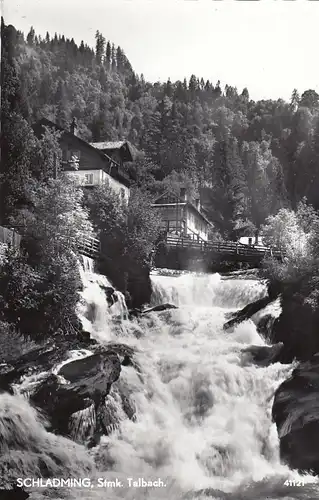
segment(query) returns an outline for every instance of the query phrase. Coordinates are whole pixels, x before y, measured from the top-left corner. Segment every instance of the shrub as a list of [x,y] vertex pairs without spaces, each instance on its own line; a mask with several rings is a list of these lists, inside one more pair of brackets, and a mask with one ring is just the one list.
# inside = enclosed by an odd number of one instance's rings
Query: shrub
[[302,277],[318,272],[318,263],[317,263],[319,231],[319,221],[317,213],[311,206],[307,205],[306,200],[302,200],[299,204],[296,211],[286,209],[282,209],[274,216],[268,217],[264,225],[261,229],[264,241],[268,245],[281,249],[283,256],[282,262],[275,259],[267,259],[264,263],[264,269],[267,277],[288,283],[294,282]]
[[131,190],[131,196],[128,204],[123,203],[109,186],[104,185],[87,194],[86,202],[96,230],[100,234],[103,260],[99,268],[101,272],[105,273],[117,288],[131,298],[129,305],[136,307],[150,300],[151,286],[149,278],[149,268],[151,253],[159,236],[161,220],[159,216],[152,206],[152,201],[147,193],[137,188]]
[[22,335],[18,333],[14,327],[6,322],[0,321],[0,363],[11,363],[23,355],[28,353],[32,351],[39,346],[29,338]]

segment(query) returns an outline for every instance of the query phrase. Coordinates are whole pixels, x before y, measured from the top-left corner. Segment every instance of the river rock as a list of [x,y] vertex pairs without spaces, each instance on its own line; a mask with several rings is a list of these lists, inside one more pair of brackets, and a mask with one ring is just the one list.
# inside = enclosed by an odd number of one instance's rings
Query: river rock
[[275,320],[272,331],[272,342],[284,342],[285,363],[289,363],[296,359],[303,362],[308,360],[319,351],[319,337],[318,332],[319,316],[318,279],[317,271],[311,268],[308,272],[303,273],[295,278],[281,284],[281,307],[282,311],[279,317]]
[[114,303],[116,303],[118,300],[117,294],[115,294],[115,290],[113,287],[109,287],[103,286],[102,287],[106,295],[107,301],[110,308]]
[[266,339],[270,341],[273,341],[273,327],[276,320],[276,318],[270,314],[266,314],[260,318],[257,324],[256,323],[257,332],[261,335]]
[[280,443],[280,451],[281,457],[291,468],[308,471],[313,471],[319,475],[319,353],[309,361],[302,363],[293,371],[292,376],[280,385],[275,394],[272,412],[273,418],[276,424]]
[[146,314],[152,312],[160,312],[169,309],[178,309],[178,307],[172,304],[168,303],[164,303],[164,304],[157,305],[151,308],[147,309],[143,311],[143,314]]
[[103,353],[105,354],[103,355],[116,354],[120,361],[122,366],[131,366],[139,373],[141,373],[141,368],[135,356],[135,349],[128,345],[114,342],[110,342],[105,346],[101,346],[97,347],[96,352]]
[[47,379],[39,385],[35,391],[31,396],[31,400],[33,404],[44,411],[49,418],[53,431],[63,435],[68,435],[70,424],[70,418],[73,414],[86,409],[93,405],[97,414],[100,405],[104,403],[106,396],[108,395],[113,382],[119,378],[121,370],[121,364],[118,356],[114,353],[96,353],[88,357],[76,360],[66,364],[60,369],[57,375],[53,374],[49,375]]
[[15,368],[11,365],[5,363],[1,363],[3,364],[0,364],[0,391],[12,392],[10,386],[14,381],[16,377],[16,373]]
[[21,488],[15,485],[14,485],[10,488],[4,489],[0,488],[0,499],[3,500],[27,500],[30,496],[31,495]]
[[249,319],[259,311],[265,308],[268,304],[274,300],[272,296],[268,296],[263,298],[249,304],[240,310],[232,313],[227,317],[228,321],[224,323],[223,328],[225,331],[229,330],[235,326]]
[[271,346],[250,346],[242,352],[248,355],[251,362],[260,366],[267,366],[277,362],[281,362],[281,354],[284,347],[283,343],[278,343]]

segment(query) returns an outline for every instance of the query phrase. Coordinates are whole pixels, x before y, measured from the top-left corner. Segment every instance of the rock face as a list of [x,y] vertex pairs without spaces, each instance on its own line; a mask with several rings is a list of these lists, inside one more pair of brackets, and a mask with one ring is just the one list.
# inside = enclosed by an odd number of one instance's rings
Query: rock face
[[272,414],[277,427],[278,434],[280,441],[280,448],[281,458],[292,468],[309,471],[313,470],[317,474],[319,474],[319,353],[310,360],[301,364],[298,368],[294,370],[291,377],[287,380],[277,389],[274,400]]
[[263,336],[263,337],[271,342],[273,342],[273,330],[276,319],[275,317],[270,314],[266,314],[260,318],[257,324],[256,323],[257,332]]
[[[32,405],[46,417],[47,429],[52,432],[65,436],[90,447],[95,446],[99,442],[101,435],[108,435],[116,429],[124,418],[135,420],[136,416],[135,404],[124,381],[119,378],[122,370],[134,370],[143,381],[141,368],[135,356],[135,349],[124,344],[112,342],[106,345],[92,344],[89,351],[78,350],[79,355],[90,354],[85,357],[71,361],[68,346],[74,351],[74,345],[65,341],[64,345],[54,343],[39,347],[15,360],[14,365],[0,364],[0,392],[8,392],[13,394],[12,384],[19,384],[22,376],[33,378],[32,385],[26,385],[23,391],[27,394]],[[57,372],[57,365],[67,362],[60,368]]]
[[[116,289],[124,294],[128,308],[132,309],[139,308],[143,305],[149,303],[152,295],[152,287],[150,277],[150,267],[147,263],[143,264],[139,263],[134,257],[129,254],[123,257],[120,251],[112,241],[112,245],[108,245],[103,260],[99,261],[98,268],[99,272],[105,275],[109,278]],[[103,242],[102,247],[103,250]]]
[[268,296],[262,298],[254,302],[249,304],[242,309],[231,314],[229,320],[225,323],[223,327],[226,331],[231,328],[251,318],[255,314],[259,311],[263,309],[269,304],[278,298],[281,291],[280,284],[276,283],[267,283]]
[[10,384],[14,382],[15,376],[15,368],[12,366],[5,363],[1,364],[0,365],[0,392],[4,391],[9,392],[11,392]]
[[251,362],[260,366],[267,366],[273,363],[281,362],[282,351],[284,347],[283,343],[279,343],[271,346],[250,346],[244,351],[248,356],[250,358]]
[[315,279],[312,276],[306,275],[291,283],[281,283],[281,303],[282,313],[275,321],[272,330],[272,337],[271,339],[274,343],[279,342],[284,342],[284,352],[285,358],[283,362],[290,363],[295,358],[301,361],[309,360],[313,356],[319,351],[319,337],[318,333],[319,315],[319,302],[316,290],[317,286]]
[[103,405],[113,383],[119,378],[121,370],[121,363],[116,353],[112,352],[107,352],[103,353],[97,353],[87,357],[73,361],[63,366],[56,375],[52,374],[41,384],[31,396],[31,400],[34,405],[43,410],[49,418],[53,431],[63,435],[68,435],[70,432],[70,419],[71,415],[94,406],[95,414],[97,414],[100,406]]
[[25,500],[29,498],[30,494],[25,491],[21,488],[16,486],[17,485],[13,485],[12,488],[8,489],[1,489],[0,487],[0,496],[1,500]]

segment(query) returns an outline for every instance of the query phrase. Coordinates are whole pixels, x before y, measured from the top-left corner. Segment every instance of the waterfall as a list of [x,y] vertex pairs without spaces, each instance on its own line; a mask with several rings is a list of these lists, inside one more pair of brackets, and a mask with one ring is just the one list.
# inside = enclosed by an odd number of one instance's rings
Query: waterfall
[[[297,480],[301,476],[280,462],[277,432],[271,417],[272,398],[278,385],[291,374],[293,366],[277,363],[264,368],[247,363],[243,353],[249,345],[265,345],[252,320],[238,325],[231,334],[222,329],[226,312],[238,309],[266,294],[266,287],[262,282],[250,278],[225,280],[219,275],[183,273],[164,276],[158,273],[152,276],[153,291],[152,303],[172,302],[179,308],[146,314],[133,321],[120,320],[119,310],[125,315],[124,297],[109,307],[104,288],[112,286],[107,279],[95,273],[93,263],[87,258],[80,269],[84,286],[79,312],[84,325],[96,339],[104,343],[115,339],[133,348],[140,371],[133,366],[123,366],[119,380],[113,385],[105,407],[109,420],[109,432],[94,449],[89,451],[67,439],[54,436],[45,430],[45,423],[20,396],[0,395],[0,432],[10,444],[10,431],[18,436],[15,449],[22,445],[25,452],[8,464],[21,475],[40,476],[38,462],[43,458],[49,470],[67,477],[90,477],[92,488],[71,488],[55,492],[33,488],[31,500],[46,498],[94,499],[159,500],[205,499],[220,500],[301,500],[319,498],[319,488],[312,476],[302,476],[305,486],[298,488],[284,486],[287,479]],[[72,436],[87,432],[86,425],[95,417],[93,407],[78,413],[72,424]],[[162,480],[161,487],[134,487],[127,479]],[[135,419],[129,419],[124,411],[123,393],[134,403]],[[106,481],[122,482],[122,487],[107,486]],[[138,327],[142,333],[137,337],[134,333]],[[0,475],[4,459],[0,455]],[[7,427],[7,421],[14,422],[14,427]],[[56,456],[61,469],[54,466]],[[105,487],[97,487],[103,479]]]
[[[113,326],[113,321],[117,319],[122,322],[123,320],[127,319],[128,313],[124,295],[120,292],[114,289],[107,277],[95,272],[94,260],[86,256],[82,256],[83,261],[79,263],[79,267],[84,290],[81,293],[81,299],[78,310],[78,314],[84,329],[90,332],[92,336],[103,343],[113,340],[117,335]],[[106,290],[113,289],[114,291],[112,300],[113,304],[108,304]],[[122,325],[122,333],[125,332],[125,326]]]

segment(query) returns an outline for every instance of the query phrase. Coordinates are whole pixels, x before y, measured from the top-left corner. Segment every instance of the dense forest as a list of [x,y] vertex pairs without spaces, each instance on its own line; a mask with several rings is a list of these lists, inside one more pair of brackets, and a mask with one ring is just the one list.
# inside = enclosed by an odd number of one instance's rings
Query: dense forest
[[[0,344],[2,338],[16,339],[14,332],[40,338],[55,335],[81,335],[81,325],[77,317],[76,310],[82,288],[78,265],[79,255],[78,242],[83,234],[98,236],[102,242],[111,242],[103,262],[103,270],[112,280],[112,284],[124,293],[129,307],[138,306],[148,301],[151,292],[148,268],[150,253],[159,234],[160,219],[151,207],[152,197],[146,192],[141,193],[137,186],[132,186],[129,204],[122,202],[106,185],[96,189],[93,196],[84,193],[62,170],[60,159],[59,133],[48,129],[40,139],[33,133],[32,124],[39,114],[34,113],[37,100],[36,80],[43,77],[41,67],[34,73],[22,62],[28,51],[35,68],[41,63],[30,36],[25,44],[22,35],[11,26],[6,26],[2,19],[1,34],[2,49],[1,72],[2,77],[0,203],[0,225],[8,227],[19,233],[21,240],[20,249],[10,246],[4,251],[0,250]],[[68,127],[66,110],[58,104],[57,117],[43,112]],[[92,54],[89,49],[85,47],[85,53]],[[64,88],[60,80],[57,85]]]
[[289,103],[281,99],[273,100],[252,101],[246,88],[240,92],[230,84],[221,89],[220,81],[213,83],[192,75],[189,80],[160,83],[151,83],[135,73],[122,48],[116,47],[97,31],[95,50],[82,42],[79,47],[75,42],[60,35],[40,37],[32,27],[26,37],[11,26],[5,31],[10,43],[19,90],[19,110],[29,124],[44,116],[67,128],[73,116],[77,118],[81,137],[91,141],[128,139],[136,149],[135,171],[138,183],[155,195],[183,181],[200,195],[208,215],[223,236],[233,237],[234,229],[259,227],[267,217],[283,207],[295,207],[303,197],[319,209],[319,96],[313,89],[305,90],[301,96],[294,89]]

